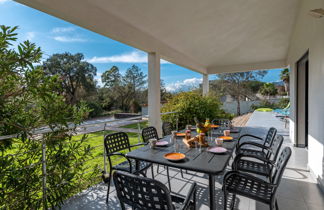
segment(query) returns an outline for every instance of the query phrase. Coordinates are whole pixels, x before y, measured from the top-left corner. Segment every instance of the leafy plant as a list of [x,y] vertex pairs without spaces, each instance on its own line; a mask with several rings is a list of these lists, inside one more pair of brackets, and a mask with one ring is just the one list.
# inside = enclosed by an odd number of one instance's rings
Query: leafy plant
[[268,97],[276,95],[278,92],[274,84],[272,83],[266,83],[261,87],[260,92],[261,94],[265,96],[269,96]]
[[[40,48],[28,41],[18,44],[16,50],[13,44],[17,39],[16,27],[1,26],[0,39],[0,135],[18,134],[17,138],[12,138],[5,141],[0,140],[0,165],[1,169],[0,176],[0,209],[34,209],[59,207],[63,201],[82,189],[86,185],[90,183],[96,172],[87,176],[83,173],[87,168],[81,163],[91,157],[90,147],[84,144],[86,137],[82,137],[77,141],[72,139],[77,126],[88,114],[89,110],[84,103],[72,105],[66,103],[64,95],[61,94],[63,89],[61,79],[56,75],[46,75],[41,67],[34,67],[32,63],[39,63],[42,55]],[[36,134],[40,127],[49,130],[44,134]],[[46,176],[46,188],[44,188],[42,181]],[[46,163],[46,174],[41,170]],[[43,151],[46,155],[46,161],[41,160],[45,157]]]
[[287,107],[290,101],[290,99],[288,98],[284,98],[280,99],[281,100],[277,103],[277,107],[281,109],[283,109]]
[[164,112],[178,112],[175,114],[162,115],[162,120],[173,123],[175,125],[178,117],[179,127],[182,128],[187,124],[194,124],[194,117],[197,117],[199,121],[203,121],[207,118],[213,119],[216,118],[230,118],[234,116],[226,113],[220,108],[221,104],[218,98],[210,96],[203,96],[197,93],[193,92],[183,92],[173,96],[168,102],[169,103],[164,104],[161,111]]
[[277,108],[277,104],[275,103],[273,103],[268,100],[261,100],[259,104],[255,105],[253,105],[252,104],[251,109],[255,110],[259,108],[266,108],[275,109]]

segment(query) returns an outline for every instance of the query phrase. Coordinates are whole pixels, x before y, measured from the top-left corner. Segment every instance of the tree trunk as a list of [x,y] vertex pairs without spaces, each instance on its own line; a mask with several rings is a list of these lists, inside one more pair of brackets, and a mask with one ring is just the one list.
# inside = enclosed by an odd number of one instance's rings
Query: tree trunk
[[238,96],[237,101],[237,115],[240,116],[241,115],[240,106],[240,99]]

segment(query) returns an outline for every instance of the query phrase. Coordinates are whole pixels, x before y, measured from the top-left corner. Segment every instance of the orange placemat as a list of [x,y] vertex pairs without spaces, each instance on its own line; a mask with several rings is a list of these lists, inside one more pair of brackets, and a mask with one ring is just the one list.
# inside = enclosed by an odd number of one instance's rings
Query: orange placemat
[[176,136],[180,137],[184,137],[185,135],[185,133],[176,133]]
[[221,137],[217,137],[222,139],[225,140],[233,140],[233,137],[229,136],[219,136]]
[[181,153],[168,153],[164,155],[164,159],[165,158],[171,161],[179,161],[185,158],[186,157],[185,154]]

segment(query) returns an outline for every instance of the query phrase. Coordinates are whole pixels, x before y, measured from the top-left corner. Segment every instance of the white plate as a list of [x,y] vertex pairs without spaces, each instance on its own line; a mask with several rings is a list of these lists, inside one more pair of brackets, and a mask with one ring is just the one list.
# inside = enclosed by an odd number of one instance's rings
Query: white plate
[[209,147],[207,151],[210,152],[220,154],[228,152],[227,151],[227,149],[223,147]]

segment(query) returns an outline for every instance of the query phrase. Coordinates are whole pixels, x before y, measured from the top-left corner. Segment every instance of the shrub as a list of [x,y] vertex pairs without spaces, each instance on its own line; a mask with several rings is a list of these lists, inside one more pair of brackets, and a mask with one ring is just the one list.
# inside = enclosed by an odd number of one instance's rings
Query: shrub
[[209,96],[201,96],[200,94],[192,92],[183,92],[173,96],[162,108],[162,112],[177,112],[177,114],[172,114],[162,115],[162,120],[170,122],[175,125],[178,117],[179,120],[179,128],[183,128],[187,124],[194,124],[194,117],[198,117],[198,120],[203,121],[207,118],[213,119],[218,118],[232,118],[233,116],[224,112],[221,108],[221,103],[217,97]]
[[290,101],[290,99],[288,98],[284,98],[280,99],[280,100],[277,105],[278,108],[282,109],[286,108]]
[[100,116],[100,115],[103,111],[103,110],[99,103],[95,102],[86,102],[87,106],[91,111],[89,113],[89,117],[91,118],[95,117]]
[[[84,145],[85,135],[78,141],[73,141],[72,136],[76,131],[76,126],[82,122],[89,111],[83,102],[77,106],[67,104],[62,93],[61,79],[56,76],[46,75],[41,67],[34,67],[32,63],[39,63],[41,58],[41,49],[28,41],[19,44],[13,43],[17,40],[16,27],[0,26],[0,57],[1,61],[0,68],[0,135],[19,134],[17,138],[9,139],[10,143],[0,141],[0,163],[1,167],[0,178],[0,209],[49,209],[60,206],[62,202],[81,190],[90,183],[95,174],[84,174],[88,169],[82,162],[91,158],[90,146]],[[48,128],[49,132],[43,135],[32,135],[40,127]],[[42,167],[46,165],[46,173],[42,173]],[[46,186],[42,186],[42,179],[45,183],[46,176]],[[46,157],[46,161],[42,161],[42,157]],[[46,188],[46,194],[41,190]],[[17,50],[12,46],[17,46]]]
[[271,102],[267,100],[263,100],[257,105],[253,105],[250,107],[254,110],[258,109],[259,108],[266,108],[275,109],[277,108],[277,104]]

